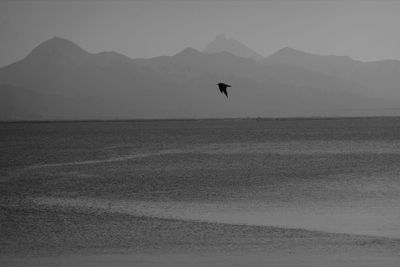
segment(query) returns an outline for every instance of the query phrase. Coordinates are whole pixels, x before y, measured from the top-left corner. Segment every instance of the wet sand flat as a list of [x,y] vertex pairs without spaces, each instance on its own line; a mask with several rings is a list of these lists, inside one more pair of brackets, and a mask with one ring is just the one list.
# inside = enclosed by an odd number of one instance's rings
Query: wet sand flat
[[343,234],[336,234],[313,231],[272,227],[239,225],[131,216],[124,214],[109,213],[99,210],[69,209],[31,205],[28,209],[26,204],[22,207],[1,207],[2,221],[1,225],[0,260],[2,266],[189,266],[352,266],[397,266],[400,261],[400,239],[395,239]]

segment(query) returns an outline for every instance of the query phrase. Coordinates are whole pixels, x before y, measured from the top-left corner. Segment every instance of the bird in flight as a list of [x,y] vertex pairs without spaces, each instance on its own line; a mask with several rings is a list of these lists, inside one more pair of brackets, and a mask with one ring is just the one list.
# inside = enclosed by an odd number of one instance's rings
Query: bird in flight
[[219,89],[221,93],[225,94],[228,99],[228,97],[227,88],[230,87],[231,87],[231,85],[223,83],[219,83],[217,84]]

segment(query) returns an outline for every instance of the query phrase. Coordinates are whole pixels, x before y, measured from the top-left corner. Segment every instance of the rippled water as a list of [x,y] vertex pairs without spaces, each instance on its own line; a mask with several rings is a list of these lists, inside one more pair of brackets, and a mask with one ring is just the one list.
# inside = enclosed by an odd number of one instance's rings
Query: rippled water
[[47,123],[30,123],[0,124],[0,145],[1,205],[11,207],[20,205],[22,199],[39,206],[93,210],[118,214],[128,214],[138,216],[218,223],[253,225],[315,230],[336,233],[359,234],[381,237],[400,238],[400,144],[400,118],[366,118],[362,119],[295,119],[273,120],[199,120]]

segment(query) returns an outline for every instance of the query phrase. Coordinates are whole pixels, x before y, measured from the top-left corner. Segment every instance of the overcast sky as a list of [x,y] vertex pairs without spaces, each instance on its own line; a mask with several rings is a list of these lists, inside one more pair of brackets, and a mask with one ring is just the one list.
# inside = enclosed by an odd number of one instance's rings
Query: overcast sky
[[0,1],[0,67],[25,57],[36,45],[54,36],[58,36],[71,40],[90,52],[116,51],[133,58],[175,54],[186,47],[191,47],[202,50],[217,34],[224,33],[229,37],[239,40],[262,55],[267,56],[279,49],[287,46],[308,52],[325,55],[347,55],[355,59],[367,61],[389,58],[400,59],[400,1],[273,1],[167,1],[76,1],[57,0],[53,1]]

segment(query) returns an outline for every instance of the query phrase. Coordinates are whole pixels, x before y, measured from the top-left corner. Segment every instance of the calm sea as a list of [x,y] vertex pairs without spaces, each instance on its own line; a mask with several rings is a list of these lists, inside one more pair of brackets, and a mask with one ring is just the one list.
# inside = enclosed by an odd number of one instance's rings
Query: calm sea
[[23,209],[22,205],[83,210],[99,210],[113,214],[121,214],[152,218],[252,226],[275,226],[283,228],[313,230],[330,233],[339,233],[396,239],[400,237],[400,118],[340,118],[334,119],[250,119],[208,120],[155,120],[133,121],[21,123],[0,123],[0,201],[2,207],[8,209]]

